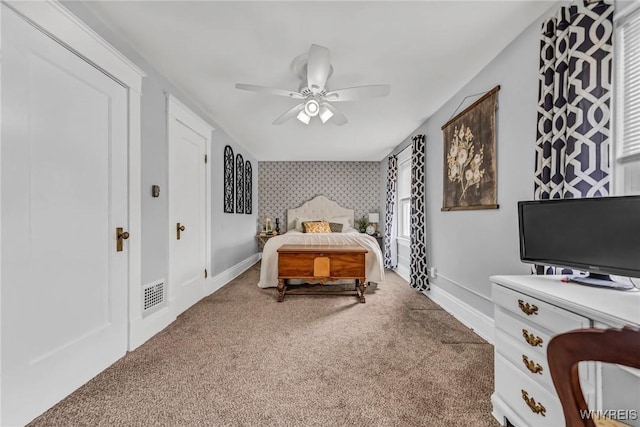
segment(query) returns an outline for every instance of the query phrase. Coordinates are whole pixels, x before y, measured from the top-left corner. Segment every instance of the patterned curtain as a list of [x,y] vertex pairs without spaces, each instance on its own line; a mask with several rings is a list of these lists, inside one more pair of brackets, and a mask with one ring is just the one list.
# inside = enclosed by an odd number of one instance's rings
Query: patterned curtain
[[384,268],[389,269],[393,269],[397,267],[397,243],[396,239],[397,231],[397,217],[396,206],[397,192],[398,172],[397,157],[393,155],[389,157],[388,171],[387,188],[385,219],[384,248]]
[[[543,23],[540,48],[540,65],[536,163],[534,183],[534,199],[597,197],[609,195],[609,173],[610,127],[611,113],[610,109],[613,51],[613,6],[609,0],[597,2],[580,2],[560,9],[555,17],[550,18]],[[537,273],[555,273],[553,268],[537,267]]]
[[411,214],[410,237],[410,286],[421,291],[429,290],[429,284],[427,270],[428,266],[427,253],[426,228],[425,197],[425,135],[418,135],[413,137],[411,168]]

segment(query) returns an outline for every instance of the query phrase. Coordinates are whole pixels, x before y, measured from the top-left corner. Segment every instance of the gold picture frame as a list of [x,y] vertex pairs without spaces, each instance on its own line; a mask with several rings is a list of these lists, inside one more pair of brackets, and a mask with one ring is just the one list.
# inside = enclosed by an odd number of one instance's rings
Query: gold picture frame
[[442,126],[444,146],[443,181],[443,200],[442,211],[489,209],[498,209],[497,198],[496,154],[496,122],[497,96],[500,86],[496,86],[459,114]]

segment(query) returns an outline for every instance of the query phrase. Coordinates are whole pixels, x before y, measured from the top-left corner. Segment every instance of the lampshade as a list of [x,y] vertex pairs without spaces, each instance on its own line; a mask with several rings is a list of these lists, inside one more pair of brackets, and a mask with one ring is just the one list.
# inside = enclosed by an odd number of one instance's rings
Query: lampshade
[[326,123],[334,114],[326,106],[322,105],[320,109],[320,112],[319,116],[322,122],[322,123]]
[[368,219],[370,223],[378,223],[379,221],[379,214],[377,213],[369,213],[368,215]]
[[307,115],[304,110],[301,110],[297,116],[296,118],[303,123],[308,125],[310,121],[310,116]]

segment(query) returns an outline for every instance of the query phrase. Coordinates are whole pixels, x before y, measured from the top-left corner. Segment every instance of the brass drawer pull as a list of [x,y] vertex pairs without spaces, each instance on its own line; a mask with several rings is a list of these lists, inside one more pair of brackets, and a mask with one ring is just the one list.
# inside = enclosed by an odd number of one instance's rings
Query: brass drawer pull
[[523,388],[521,391],[522,395],[522,399],[524,400],[531,410],[533,412],[537,414],[539,414],[543,416],[546,416],[546,408],[540,403],[536,403],[535,399],[531,397],[532,398],[529,397],[527,392]]
[[519,299],[518,302],[519,307],[523,313],[524,312],[527,315],[537,315],[538,313],[538,307],[535,305],[530,305],[529,303],[525,303],[523,300]]
[[539,364],[535,363],[533,360],[529,360],[529,359],[526,355],[522,355],[522,359],[524,364],[529,371],[533,373],[538,373],[542,376],[543,367]]
[[526,342],[530,345],[535,347],[538,346],[542,347],[543,339],[539,337],[534,335],[533,333],[529,333],[526,329],[522,329],[522,334]]

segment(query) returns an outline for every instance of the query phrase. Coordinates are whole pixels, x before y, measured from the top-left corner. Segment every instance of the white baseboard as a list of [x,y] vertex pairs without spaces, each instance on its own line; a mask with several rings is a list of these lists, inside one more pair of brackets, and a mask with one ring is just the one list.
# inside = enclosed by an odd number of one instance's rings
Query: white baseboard
[[140,317],[132,321],[130,325],[129,340],[129,346],[128,351],[131,351],[138,347],[165,328],[177,318],[168,305],[167,306],[146,317]]
[[[140,317],[131,321],[129,333],[129,346],[128,350],[131,351],[138,347],[172,323],[180,313],[176,313],[172,307],[175,307],[175,300],[169,300],[167,306],[160,310],[146,317]],[[201,299],[211,294],[219,289],[252,266],[262,258],[260,253],[251,256],[219,274],[210,278],[206,279],[203,289]]]
[[224,271],[208,279],[207,280],[205,286],[205,297],[215,292],[248,269],[261,259],[261,253],[257,253]]
[[398,265],[394,271],[397,274],[403,279],[408,282],[410,282],[410,271],[407,267],[400,265]]
[[483,313],[440,288],[432,284],[430,290],[423,293],[465,325],[470,328],[481,337],[493,345],[494,342],[494,320]]

